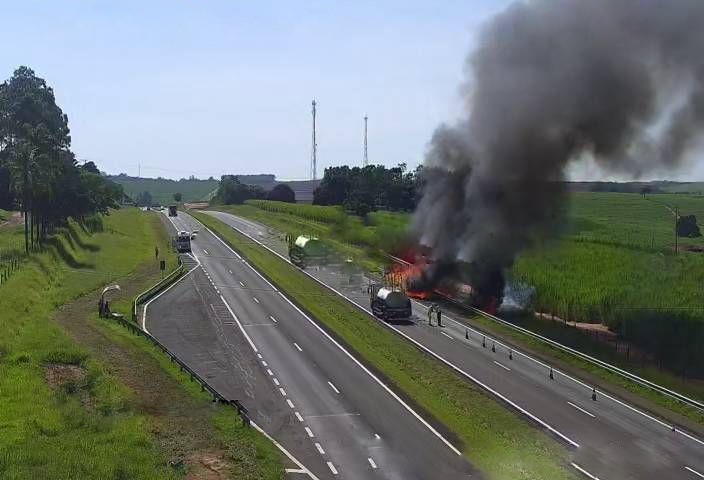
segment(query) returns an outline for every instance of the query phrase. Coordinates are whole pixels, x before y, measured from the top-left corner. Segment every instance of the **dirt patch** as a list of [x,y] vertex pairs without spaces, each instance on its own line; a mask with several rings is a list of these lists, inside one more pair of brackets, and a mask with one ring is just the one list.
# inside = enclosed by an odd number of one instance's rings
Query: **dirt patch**
[[[700,245],[684,244],[679,244],[678,247],[678,251],[683,251],[697,253],[704,253],[704,246]],[[674,246],[673,249],[674,251]]]
[[77,385],[83,384],[87,376],[87,371],[81,366],[65,364],[52,363],[45,366],[45,378],[49,386],[54,389],[63,388],[70,384]]
[[10,228],[19,225],[23,223],[23,218],[21,212],[13,212],[8,219],[4,222],[0,222],[0,228]]
[[[129,408],[147,417],[152,437],[172,466],[185,469],[192,479],[211,479],[227,478],[230,470],[227,466],[225,446],[221,444],[213,425],[212,416],[217,410],[217,405],[194,397],[153,358],[132,342],[112,336],[102,323],[111,321],[97,318],[96,306],[100,292],[96,291],[63,306],[55,315],[55,319],[72,339],[89,350],[93,358],[101,362],[111,375],[115,377],[132,391]],[[153,264],[139,269],[131,275],[118,281],[122,288],[120,295],[124,298],[132,298],[154,282],[155,273]],[[52,382],[59,382],[63,379],[81,374],[62,367],[50,369]]]
[[222,452],[213,453],[211,452],[196,452],[189,457],[187,461],[190,467],[185,480],[217,480],[229,478],[230,470],[230,465],[222,460],[226,454]]
[[603,335],[604,339],[613,340],[617,338],[617,334],[611,331],[607,326],[600,323],[591,323],[568,321],[552,314],[539,312],[535,312],[535,316],[550,320],[573,327],[586,332],[597,332],[602,335]]

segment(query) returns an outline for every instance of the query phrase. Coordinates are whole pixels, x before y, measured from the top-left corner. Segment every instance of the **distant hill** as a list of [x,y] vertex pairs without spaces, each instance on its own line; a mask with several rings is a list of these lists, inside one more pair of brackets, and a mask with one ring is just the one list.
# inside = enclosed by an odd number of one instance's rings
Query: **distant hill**
[[194,202],[207,199],[208,195],[212,192],[217,189],[219,181],[214,179],[200,180],[202,179],[182,179],[177,181],[163,178],[147,178],[133,177],[125,175],[113,175],[108,178],[122,186],[126,194],[133,199],[141,192],[148,191],[152,196],[154,203],[165,205],[173,202],[173,195],[179,191],[182,195],[182,201],[187,202]]

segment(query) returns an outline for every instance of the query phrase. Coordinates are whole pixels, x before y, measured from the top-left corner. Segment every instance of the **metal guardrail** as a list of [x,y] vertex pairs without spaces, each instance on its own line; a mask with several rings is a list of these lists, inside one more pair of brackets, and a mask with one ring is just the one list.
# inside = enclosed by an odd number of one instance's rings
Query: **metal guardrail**
[[183,274],[184,270],[184,266],[179,255],[178,260],[178,266],[164,278],[159,282],[137,296],[134,300],[131,314],[133,322],[136,322],[138,310],[138,306],[148,300],[169,285]]
[[[482,310],[464,304],[446,295],[438,294],[446,300],[463,309],[472,311],[505,326],[529,336],[562,351],[570,354],[581,359],[647,388],[704,412],[704,404],[698,401],[650,381],[599,359],[591,356],[546,337],[514,324]],[[399,258],[386,254],[387,257],[398,263],[409,265],[409,263]]]
[[213,401],[223,403],[231,406],[235,408],[242,421],[243,425],[249,426],[251,422],[248,414],[248,410],[238,400],[228,399],[218,391],[181,359],[156,338],[149,333],[141,329],[136,323],[137,312],[138,306],[151,298],[178,278],[180,277],[184,270],[184,266],[179,257],[179,266],[166,277],[162,280],[147,290],[136,297],[133,303],[132,314],[132,321],[127,320],[123,317],[113,317],[113,319],[136,335],[140,335],[147,339],[169,357],[172,363],[178,364],[181,372],[185,372],[190,376],[190,380],[198,382],[201,387],[201,391],[208,391],[213,398]]

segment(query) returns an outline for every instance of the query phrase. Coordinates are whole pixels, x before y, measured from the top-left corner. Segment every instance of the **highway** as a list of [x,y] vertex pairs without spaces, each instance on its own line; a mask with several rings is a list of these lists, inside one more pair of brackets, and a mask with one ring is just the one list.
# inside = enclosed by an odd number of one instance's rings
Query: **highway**
[[188,258],[189,274],[146,305],[143,327],[178,355],[223,394],[239,400],[249,409],[252,420],[285,449],[293,460],[286,466],[289,477],[364,479],[452,479],[481,478],[447,437],[427,421],[302,312],[243,259],[188,215],[180,212],[177,217],[166,217],[177,230],[199,230]]
[[[388,323],[379,321],[485,390],[573,449],[573,466],[587,477],[604,480],[625,479],[704,479],[704,442],[694,435],[668,424],[597,389],[596,400],[592,399],[593,387],[555,369],[552,374],[549,366],[531,356],[510,348],[472,328],[457,315],[444,315],[444,327],[428,326],[427,305],[422,302],[413,302],[414,315],[411,321]],[[365,286],[354,282],[338,267],[307,268],[307,273],[364,309],[370,308]],[[287,247],[279,233],[252,221],[221,212],[207,212],[285,257]]]

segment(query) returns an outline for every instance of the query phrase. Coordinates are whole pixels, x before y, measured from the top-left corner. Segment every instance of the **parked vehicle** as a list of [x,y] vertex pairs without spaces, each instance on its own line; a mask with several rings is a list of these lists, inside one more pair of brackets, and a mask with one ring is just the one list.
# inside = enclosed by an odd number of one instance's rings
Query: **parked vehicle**
[[370,298],[371,308],[374,315],[385,320],[394,319],[400,319],[409,318],[412,314],[411,302],[404,292],[399,289],[388,288],[375,285],[371,287]]

